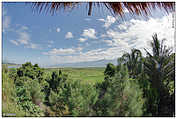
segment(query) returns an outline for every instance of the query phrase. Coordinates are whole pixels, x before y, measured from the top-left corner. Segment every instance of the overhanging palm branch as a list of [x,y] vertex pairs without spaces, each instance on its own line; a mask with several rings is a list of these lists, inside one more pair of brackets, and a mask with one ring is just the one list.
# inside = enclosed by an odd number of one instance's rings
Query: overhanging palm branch
[[[147,16],[151,14],[152,9],[158,9],[156,8],[164,9],[167,13],[175,10],[175,2],[87,2],[88,6],[89,6],[88,15],[91,15],[93,6],[96,7],[101,7],[105,6],[106,8],[110,10],[111,13],[115,15],[119,15],[121,16],[125,13],[125,9],[127,9],[130,13],[138,15],[145,15]],[[36,2],[32,3],[32,8],[40,12],[45,11],[46,13],[51,12],[49,13],[53,14],[57,11],[61,10],[62,9],[72,9],[78,6],[83,4],[83,2]]]

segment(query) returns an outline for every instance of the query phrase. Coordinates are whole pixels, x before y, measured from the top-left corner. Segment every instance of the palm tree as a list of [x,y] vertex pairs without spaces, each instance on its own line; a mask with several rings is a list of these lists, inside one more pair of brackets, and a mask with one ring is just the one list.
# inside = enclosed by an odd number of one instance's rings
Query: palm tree
[[[88,11],[88,15],[91,15],[93,6],[103,7],[104,6],[114,15],[119,15],[122,17],[125,12],[125,9],[127,9],[130,13],[144,16],[143,15],[147,16],[151,14],[151,10],[156,8],[165,9],[166,12],[173,11],[175,10],[175,2],[87,2],[87,3],[89,7]],[[68,9],[72,9],[77,7],[78,6],[83,4],[83,2],[34,2],[36,3],[32,3],[32,8],[35,9],[40,12],[43,11],[49,12],[52,14],[53,14],[57,11],[64,8],[65,10]]]
[[[170,102],[170,96],[169,91],[167,87],[170,81],[173,80],[174,80],[175,68],[174,54],[172,54],[172,50],[165,45],[164,44],[164,40],[163,40],[160,42],[157,37],[157,34],[154,34],[153,37],[153,42],[151,42],[152,52],[152,54],[145,49],[147,56],[145,63],[144,62],[145,68],[145,73],[147,73],[149,77],[149,81],[151,82],[153,88],[156,89],[159,95],[160,101],[159,99],[158,110],[158,116],[171,116],[174,114],[172,114],[174,110],[171,110],[171,106],[172,102]],[[173,108],[173,105],[172,106]]]
[[142,72],[143,65],[142,60],[142,54],[140,50],[136,49],[132,49],[131,52],[132,53],[127,53],[123,54],[123,55],[119,60],[118,58],[118,63],[125,64],[127,67],[129,72],[129,76],[132,78],[136,78],[138,75],[139,74]]

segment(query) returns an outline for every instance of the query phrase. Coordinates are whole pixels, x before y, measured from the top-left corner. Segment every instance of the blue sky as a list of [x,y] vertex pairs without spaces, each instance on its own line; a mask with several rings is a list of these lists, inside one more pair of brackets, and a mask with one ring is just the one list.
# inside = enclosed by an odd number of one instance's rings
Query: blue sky
[[93,9],[91,17],[87,15],[88,9],[86,9],[86,5],[82,5],[75,9],[69,12],[63,12],[63,9],[53,16],[49,14],[33,12],[29,4],[21,3],[3,3],[2,25],[3,25],[2,39],[3,60],[6,61],[20,64],[30,60],[33,64],[37,63],[41,66],[45,66],[66,63],[71,63],[87,61],[95,61],[103,59],[110,60],[119,58],[123,53],[128,52],[133,48],[140,48],[144,54],[144,47],[150,50],[149,43],[152,39],[153,33],[157,33],[160,39],[167,38],[166,43],[169,46],[174,46],[174,34],[175,30],[172,25],[174,21],[172,13],[167,14],[162,10],[152,10],[152,16],[147,18],[143,17],[135,16],[132,17],[128,11],[125,14],[124,21],[118,15],[116,18],[111,15],[109,11],[105,8],[101,9]]

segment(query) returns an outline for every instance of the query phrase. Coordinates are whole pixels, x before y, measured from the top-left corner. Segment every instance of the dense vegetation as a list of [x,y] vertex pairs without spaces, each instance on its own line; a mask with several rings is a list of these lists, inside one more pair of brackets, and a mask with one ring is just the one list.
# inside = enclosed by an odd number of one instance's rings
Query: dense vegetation
[[9,69],[3,64],[2,79],[2,110],[3,116],[175,116],[175,88],[174,84],[175,80],[175,53],[172,53],[171,49],[158,40],[157,35],[154,35],[151,43],[152,53],[151,53],[145,49],[147,55],[143,58],[141,51],[137,49],[132,49],[131,53],[125,53],[122,57],[118,58],[118,66],[109,63],[104,71],[104,78],[99,72],[99,77],[96,78],[94,83],[89,83],[90,79],[83,83],[84,78],[87,74],[82,73],[83,77],[81,79],[77,78],[72,79],[72,76],[63,69],[54,69],[52,70],[40,68],[37,64],[33,65],[29,62],[25,63],[20,68]]

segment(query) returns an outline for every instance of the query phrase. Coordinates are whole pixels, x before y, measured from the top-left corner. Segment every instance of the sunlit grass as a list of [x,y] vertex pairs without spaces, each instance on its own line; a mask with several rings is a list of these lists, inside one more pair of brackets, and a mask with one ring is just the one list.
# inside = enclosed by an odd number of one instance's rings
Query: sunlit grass
[[96,82],[99,83],[103,81],[104,79],[104,72],[105,68],[103,67],[99,68],[101,67],[97,68],[99,67],[94,67],[90,68],[49,68],[44,70],[47,72],[49,72],[61,70],[63,74],[64,73],[68,75],[70,79],[75,80],[80,80],[84,83],[88,83],[95,84]]

